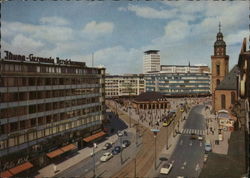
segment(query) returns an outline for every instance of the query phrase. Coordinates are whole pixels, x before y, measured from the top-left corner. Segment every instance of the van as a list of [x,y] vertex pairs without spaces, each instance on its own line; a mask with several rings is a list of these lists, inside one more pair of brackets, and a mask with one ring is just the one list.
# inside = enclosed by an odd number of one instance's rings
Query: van
[[206,139],[205,146],[205,151],[208,152],[212,151],[212,147],[211,143],[209,139]]

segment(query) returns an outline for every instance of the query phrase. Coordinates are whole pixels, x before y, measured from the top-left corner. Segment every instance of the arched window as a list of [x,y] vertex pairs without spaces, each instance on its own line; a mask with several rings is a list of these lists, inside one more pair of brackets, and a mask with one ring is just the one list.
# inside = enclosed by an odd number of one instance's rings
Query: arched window
[[224,109],[226,108],[226,98],[224,94],[222,94],[221,97],[221,108]]
[[231,92],[231,104],[235,104],[235,93],[233,92]]
[[220,65],[218,63],[216,66],[216,74],[219,75],[220,75]]
[[220,80],[218,78],[216,81],[216,86],[217,88],[220,83]]

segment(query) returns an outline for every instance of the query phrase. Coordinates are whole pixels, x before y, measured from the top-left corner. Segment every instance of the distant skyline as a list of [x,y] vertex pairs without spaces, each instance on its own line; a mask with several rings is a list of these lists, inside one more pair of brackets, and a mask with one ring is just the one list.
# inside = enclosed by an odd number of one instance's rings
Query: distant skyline
[[219,29],[218,25],[221,21],[224,40],[227,45],[227,53],[230,57],[230,69],[237,63],[242,41],[244,37],[248,37],[249,15],[249,2],[245,1],[227,1],[223,2],[209,1],[183,1],[179,2],[171,1],[59,1],[8,1],[2,3],[1,14],[1,36],[1,58],[5,55],[4,50],[8,50],[16,54],[22,54],[27,55],[32,53],[36,56],[68,59],[85,62],[88,66],[92,66],[92,54],[94,54],[94,60],[95,66],[102,65],[106,66],[106,72],[113,74],[136,73],[142,73],[143,67],[143,55],[145,50],[160,50],[161,60],[161,65],[188,65],[190,60],[191,65],[198,64],[204,64],[211,65],[211,55],[213,55],[213,46]]

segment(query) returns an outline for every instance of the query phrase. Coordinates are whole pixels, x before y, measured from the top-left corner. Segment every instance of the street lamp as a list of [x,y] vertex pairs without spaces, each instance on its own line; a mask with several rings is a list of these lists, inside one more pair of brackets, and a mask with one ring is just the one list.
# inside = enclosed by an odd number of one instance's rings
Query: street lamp
[[92,154],[94,164],[93,175],[94,173],[93,178],[97,177],[96,176],[96,172],[95,174],[96,171],[95,168],[96,170],[95,165],[95,148],[97,148],[97,144],[95,143],[93,143],[94,147],[93,145],[93,156]]
[[122,151],[122,137],[120,137],[121,150],[120,158],[121,162],[121,164],[123,164]]
[[154,134],[154,143],[155,151],[154,158],[155,156],[155,161],[154,166],[156,171],[156,141],[157,133],[161,130],[155,129],[151,129],[151,130]]

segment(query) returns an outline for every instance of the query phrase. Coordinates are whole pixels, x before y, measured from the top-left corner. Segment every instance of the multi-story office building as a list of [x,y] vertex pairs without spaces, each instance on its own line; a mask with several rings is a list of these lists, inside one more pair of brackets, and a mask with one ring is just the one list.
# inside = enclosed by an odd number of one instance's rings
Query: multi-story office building
[[105,93],[104,89],[105,83],[105,68],[90,68],[86,66],[84,62],[76,62],[76,61],[36,57],[31,54],[27,57],[22,55],[14,55],[10,52],[6,51],[6,57],[0,60],[0,157],[1,170],[4,171],[21,163],[25,160],[29,160],[35,164],[43,165],[46,161],[77,147],[82,147],[93,139],[104,134],[102,131],[102,122],[105,112],[104,107]]
[[159,50],[149,50],[144,52],[143,63],[143,73],[146,73],[154,71],[160,71],[160,57]]
[[159,73],[155,73],[145,74],[145,85],[146,91],[155,91],[160,92],[165,95],[172,96],[189,96],[194,95],[192,96],[203,95],[209,95],[210,93],[210,74],[206,72],[202,73],[165,73],[161,72]]
[[127,74],[125,75],[107,75],[105,78],[105,94],[107,98],[115,97],[128,96],[134,96],[138,95],[143,92],[144,92],[144,79],[142,74]]
[[188,65],[161,65],[161,72],[168,73],[200,73],[209,72],[210,70],[208,66],[206,65],[196,65],[192,66]]

